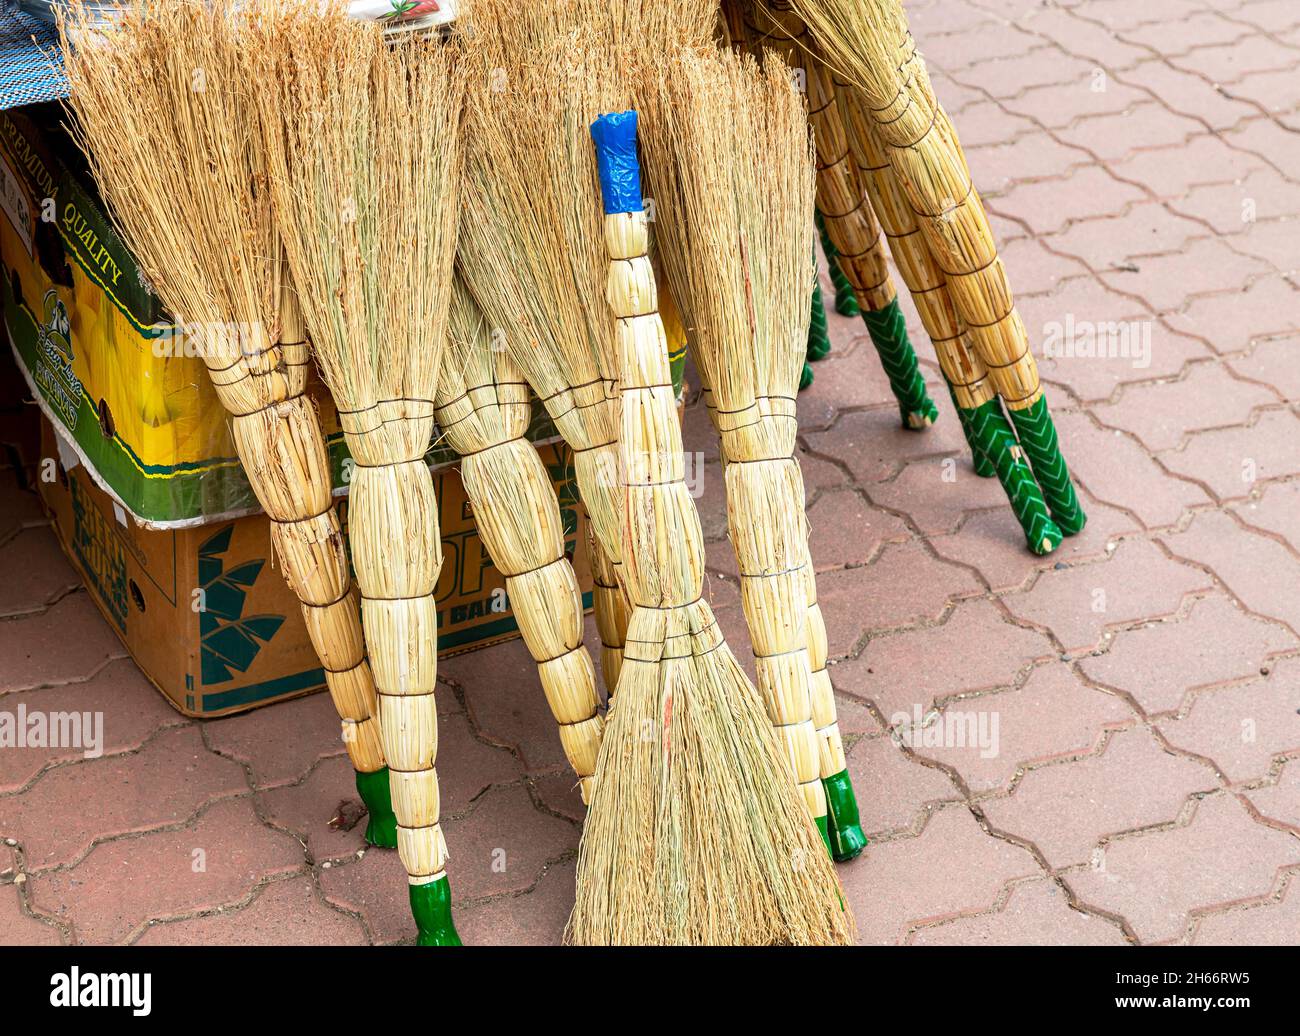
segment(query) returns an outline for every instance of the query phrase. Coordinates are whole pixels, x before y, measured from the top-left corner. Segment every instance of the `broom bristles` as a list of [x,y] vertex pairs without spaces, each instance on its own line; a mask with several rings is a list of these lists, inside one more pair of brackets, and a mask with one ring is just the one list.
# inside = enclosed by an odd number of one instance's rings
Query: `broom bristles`
[[[80,5],[59,6],[64,61],[75,119],[68,128],[82,150],[108,204],[110,216],[173,317],[204,334],[205,357],[215,369],[257,354],[277,340],[283,252],[266,190],[265,160],[256,144],[255,100],[239,67],[238,0],[182,0],[165,6],[137,0],[122,7],[119,21],[107,38],[94,28],[95,13]],[[270,399],[247,398],[247,413]],[[74,50],[70,38],[82,39]]]
[[599,781],[583,834],[575,905],[565,939],[579,945],[823,945],[851,941],[853,920],[841,901],[831,863],[774,747],[770,726],[752,686],[722,639],[710,608],[703,601],[674,611],[635,610],[615,703],[608,718],[598,770]]

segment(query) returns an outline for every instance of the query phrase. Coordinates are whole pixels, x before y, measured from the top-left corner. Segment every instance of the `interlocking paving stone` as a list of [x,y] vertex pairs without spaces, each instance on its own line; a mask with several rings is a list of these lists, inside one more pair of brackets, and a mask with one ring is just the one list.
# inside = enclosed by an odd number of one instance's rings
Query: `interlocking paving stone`
[[52,685],[85,681],[111,659],[125,657],[125,650],[113,631],[92,603],[87,592],[80,590],[63,598],[44,611],[14,619],[0,621],[0,693]]
[[1297,934],[1300,930],[1300,879],[1293,875],[1288,886],[1288,893],[1280,903],[1270,903],[1208,915],[1200,919],[1191,944],[1205,946],[1234,945],[1295,947]]
[[946,764],[957,771],[972,794],[979,795],[1006,788],[1021,768],[1072,756],[1090,754],[1099,749],[1103,732],[1134,724],[1136,716],[1121,698],[1087,687],[1065,664],[1053,663],[1035,668],[1023,686],[951,702],[931,723],[909,731],[907,741],[917,755]]
[[861,565],[876,555],[885,543],[902,541],[910,537],[909,529],[900,518],[867,503],[861,495],[852,491],[824,492],[808,509],[810,528],[809,546],[815,567],[819,572],[840,567]]
[[208,722],[203,725],[206,741],[212,749],[249,767],[254,785],[263,789],[301,780],[319,759],[345,752],[339,719],[327,695],[314,695],[289,701],[272,710],[260,710]]
[[890,832],[905,831],[924,822],[927,805],[960,799],[960,793],[952,781],[941,771],[908,758],[904,751],[887,736],[860,740],[848,754],[849,770],[856,789],[875,789],[871,794],[859,796],[859,804],[863,829],[871,840]]
[[1103,750],[1080,760],[1041,765],[1026,773],[1009,797],[989,800],[982,805],[989,822],[997,829],[1035,844],[1054,868],[1089,863],[1095,848],[1107,835],[1174,821],[1191,795],[1216,788],[1214,773],[1206,766],[1164,750],[1150,732],[1138,726],[1113,732]]
[[873,702],[887,718],[899,712],[910,715],[918,706],[924,715],[937,701],[962,693],[1012,685],[1021,669],[1038,660],[1054,657],[1055,651],[1043,634],[1010,624],[994,604],[980,599],[959,604],[944,624],[883,635],[872,639],[858,658],[837,664],[830,671],[836,688],[850,696]]
[[877,843],[855,861],[839,868],[841,880],[855,911],[860,941],[865,944],[889,944],[904,941],[911,926],[992,908],[1007,881],[1040,873],[1029,852],[984,832],[967,808],[955,803],[937,810],[919,835]]
[[1189,824],[1113,839],[1094,865],[1069,874],[1065,879],[1082,902],[1124,916],[1143,943],[1182,938],[1193,910],[1211,910],[1262,899],[1276,891],[1279,869],[1300,865],[1300,841],[1292,835],[1254,822],[1236,797],[1222,792],[1200,801]]
[[1267,676],[1231,687],[1203,691],[1196,694],[1186,714],[1161,720],[1156,726],[1172,746],[1212,760],[1228,780],[1235,783],[1265,777],[1274,758],[1300,751],[1300,659],[1283,659],[1272,665]]
[[0,546],[0,570],[6,574],[0,586],[0,617],[9,617],[37,611],[53,603],[79,586],[80,578],[64,556],[51,527],[37,524],[16,530],[14,535]]
[[49,770],[21,795],[0,797],[0,831],[23,844],[28,867],[34,871],[75,863],[97,840],[148,831],[185,822],[209,801],[248,791],[241,767],[206,750],[195,727],[185,726],[161,731],[137,752],[81,761]]
[[98,944],[122,941],[151,920],[211,910],[240,903],[265,878],[292,873],[303,866],[301,848],[292,836],[272,831],[258,819],[248,798],[219,802],[179,829],[157,831],[137,837],[116,838],[98,845],[77,865],[34,875],[30,881],[32,908],[72,925],[78,943]]
[[1107,653],[1081,659],[1078,666],[1091,681],[1130,694],[1148,715],[1177,711],[1190,691],[1256,676],[1273,654],[1300,649],[1300,639],[1278,626],[1249,615],[1218,594],[1193,603],[1185,618],[1159,621],[1117,634]]
[[[87,752],[109,755],[140,748],[158,729],[187,723],[152,686],[129,658],[110,662],[86,682],[20,692],[0,697],[0,710],[16,717],[21,706],[29,719],[38,715],[48,724],[76,732],[78,736],[69,744],[53,747],[8,747],[0,752],[0,793],[17,790],[33,779],[43,769],[84,757]],[[64,728],[78,716],[82,721]]]
[[358,945],[367,942],[363,927],[357,919],[327,905],[318,895],[308,875],[268,883],[256,894],[252,902],[240,909],[232,911],[216,911],[196,917],[151,925],[137,941],[137,945],[197,946],[222,945]]
[[1218,363],[1192,363],[1182,381],[1128,386],[1117,403],[1093,406],[1092,413],[1105,425],[1132,433],[1152,452],[1178,448],[1191,433],[1249,422],[1254,408],[1278,404],[1277,395],[1261,385],[1244,384],[1234,378]]
[[1101,646],[1106,628],[1177,612],[1185,596],[1212,587],[1209,577],[1194,568],[1169,559],[1150,541],[1139,539],[1124,540],[1105,561],[1043,572],[1030,590],[1005,597],[1007,609],[1021,619],[1050,631],[1068,652],[1091,651]]
[[1300,363],[1295,362],[1300,355],[1300,336],[1257,342],[1248,355],[1227,359],[1225,364],[1243,378],[1254,379],[1273,386],[1288,402],[1300,401]]
[[[1166,314],[1164,318],[1174,329],[1202,340],[1212,349],[1222,355],[1244,353],[1258,340],[1300,333],[1300,290],[1288,279],[1279,273],[1254,280],[1242,290],[1201,296],[1187,301],[1178,311]],[[1288,378],[1283,363],[1279,367],[1281,378]]]
[[1295,448],[1300,438],[1300,417],[1285,409],[1274,409],[1261,412],[1251,425],[1201,432],[1191,437],[1182,449],[1162,456],[1162,462],[1175,472],[1206,484],[1220,502],[1245,498],[1259,483],[1300,473],[1300,451]]
[[1140,532],[1139,524],[1119,510],[1098,503],[1085,492],[1080,492],[1088,523],[1080,534],[1065,539],[1052,554],[1040,557],[1025,549],[1023,532],[1009,508],[999,507],[971,515],[956,533],[932,538],[931,544],[941,557],[974,567],[995,593],[1019,589],[1038,573],[1061,565],[1101,559],[1118,544],[1118,538]]
[[1275,782],[1263,785],[1242,794],[1261,815],[1273,822],[1289,826],[1300,835],[1300,757],[1292,759],[1283,766]]
[[1216,512],[1208,512],[1197,515],[1184,531],[1163,536],[1163,541],[1173,554],[1209,568],[1235,597],[1254,613],[1286,623],[1292,632],[1300,633],[1300,597],[1294,591],[1300,583],[1300,561],[1293,552],[1273,538],[1244,529],[1228,515]]
[[909,942],[913,945],[1001,946],[1006,945],[1125,945],[1126,941],[1120,929],[1106,921],[1071,908],[1065,895],[1051,880],[1040,878],[1012,884],[1007,903],[999,910],[916,930]]

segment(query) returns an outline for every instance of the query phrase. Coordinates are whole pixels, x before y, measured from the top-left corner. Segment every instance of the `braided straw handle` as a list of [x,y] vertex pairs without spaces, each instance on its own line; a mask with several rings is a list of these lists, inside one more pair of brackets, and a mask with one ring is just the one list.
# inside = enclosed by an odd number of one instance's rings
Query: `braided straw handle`
[[281,289],[279,342],[222,340],[202,353],[218,397],[231,415],[232,438],[251,487],[271,522],[271,543],[288,586],[300,600],[307,631],[323,667],[333,703],[341,719],[343,740],[357,776],[357,788],[370,813],[366,841],[389,849],[396,845],[396,827],[389,799],[388,777],[378,724],[376,690],[366,654],[357,603],[351,592],[348,553],[334,502],[328,454],[316,410],[304,393],[309,350],[295,293],[286,280]]
[[[536,447],[525,438],[531,408],[526,384],[505,353],[495,355],[495,384],[469,384],[467,391],[450,400],[438,393],[436,417],[452,448],[462,456],[462,479],[482,539],[493,562],[505,577],[507,594],[526,647],[537,664],[543,691],[558,725],[565,755],[578,777],[584,802],[590,801],[602,731],[594,668],[583,642],[583,608],[577,579],[564,551],[564,528],[556,495]],[[510,415],[498,434],[488,434],[474,416],[479,405],[507,409]]]

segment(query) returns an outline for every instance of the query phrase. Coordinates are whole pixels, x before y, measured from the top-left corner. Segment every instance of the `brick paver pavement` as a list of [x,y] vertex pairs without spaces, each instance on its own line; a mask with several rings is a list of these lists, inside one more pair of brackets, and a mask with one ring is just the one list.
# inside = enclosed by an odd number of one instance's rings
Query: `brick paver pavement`
[[[1046,560],[1030,555],[995,485],[973,476],[951,407],[926,434],[905,433],[861,324],[832,316],[835,349],[801,402],[801,447],[842,725],[872,847],[841,872],[866,943],[1294,943],[1300,935],[1300,182],[1300,5],[1278,0],[913,0],[912,21],[984,190],[1031,336],[1041,343],[1055,326],[1133,320],[1138,352],[1109,358],[1057,355],[1041,362],[1091,525]],[[133,668],[64,563],[11,450],[0,477],[0,709],[88,707],[109,713],[103,759],[25,751],[0,752],[0,942],[393,942],[412,938],[402,871],[393,853],[363,849],[359,829],[330,825],[355,796],[327,697],[319,695],[224,721],[197,724],[172,713]],[[443,663],[440,771],[460,931],[475,943],[556,942],[570,905],[581,809],[526,653],[518,642]],[[720,470],[703,409],[688,409],[687,446],[707,457],[701,513],[710,542],[710,594],[738,656],[747,648],[726,529]],[[13,408],[0,415],[0,440],[21,434]],[[207,869],[194,873],[194,848],[205,848]],[[956,743],[961,722],[979,743]],[[933,357],[910,313],[921,354]]]

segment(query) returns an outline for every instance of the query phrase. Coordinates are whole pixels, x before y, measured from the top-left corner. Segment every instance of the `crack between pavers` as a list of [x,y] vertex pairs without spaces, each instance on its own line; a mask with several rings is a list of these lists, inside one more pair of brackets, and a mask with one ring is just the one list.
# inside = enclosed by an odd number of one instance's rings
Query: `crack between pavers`
[[130,655],[125,653],[105,657],[89,674],[65,681],[49,682],[21,687],[12,687],[0,691],[0,700],[7,696],[27,692],[78,686],[86,684],[98,677],[106,668],[114,663],[126,660],[133,661]]
[[214,906],[170,913],[149,917],[139,922],[120,939],[116,941],[115,945],[132,945],[138,942],[150,929],[191,920],[232,915],[238,913],[256,901],[271,884],[292,879],[305,873],[305,869],[276,875],[261,875],[253,885],[240,897]]
[[1191,908],[1188,912],[1186,928],[1183,935],[1178,941],[1185,945],[1193,945],[1199,933],[1202,922],[1211,918],[1273,907],[1280,907],[1287,897],[1288,892],[1293,884],[1300,888],[1300,878],[1300,865],[1280,867],[1276,875],[1277,887],[1259,902],[1241,901],[1196,908]]

